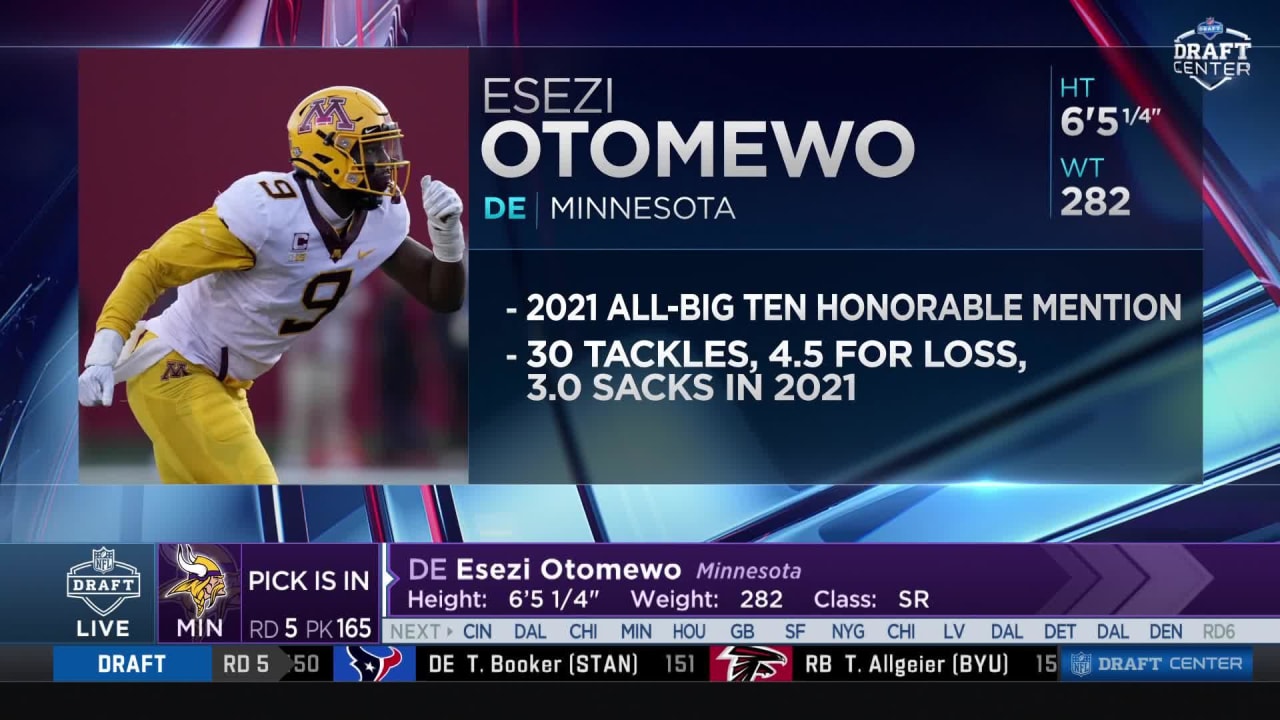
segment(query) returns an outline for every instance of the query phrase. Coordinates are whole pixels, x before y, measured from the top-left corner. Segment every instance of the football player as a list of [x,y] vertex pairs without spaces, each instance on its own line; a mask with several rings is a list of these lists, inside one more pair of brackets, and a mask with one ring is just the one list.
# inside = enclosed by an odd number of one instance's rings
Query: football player
[[[272,368],[298,337],[316,327],[357,284],[379,269],[434,311],[455,312],[463,303],[465,281],[461,199],[451,187],[428,176],[421,183],[431,249],[408,237],[410,217],[403,194],[410,168],[401,150],[402,132],[383,103],[366,90],[344,86],[322,89],[301,101],[287,125],[293,172],[262,172],[239,179],[218,196],[211,208],[172,227],[130,263],[102,309],[79,383],[79,400],[83,406],[111,405],[116,382],[126,382],[130,409],[152,443],[161,481],[180,484],[276,484],[274,466],[256,433],[246,394],[255,379]],[[156,317],[143,321],[144,314],[169,288],[178,288],[178,299]]]

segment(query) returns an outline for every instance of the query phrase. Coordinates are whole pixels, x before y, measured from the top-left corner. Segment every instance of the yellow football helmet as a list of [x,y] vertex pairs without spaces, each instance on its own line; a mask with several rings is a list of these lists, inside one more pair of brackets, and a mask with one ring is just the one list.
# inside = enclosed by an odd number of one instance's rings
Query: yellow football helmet
[[410,163],[404,159],[401,144],[403,134],[382,101],[367,91],[351,86],[333,86],[312,93],[299,104],[290,116],[288,130],[292,163],[296,169],[321,183],[345,190],[398,198],[408,185]]

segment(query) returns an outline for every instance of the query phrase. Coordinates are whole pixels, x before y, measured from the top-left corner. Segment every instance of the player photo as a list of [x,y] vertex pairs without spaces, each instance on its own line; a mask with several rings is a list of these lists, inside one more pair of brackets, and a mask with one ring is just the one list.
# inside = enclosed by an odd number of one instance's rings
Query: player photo
[[85,52],[80,59],[80,328],[81,482],[192,484],[427,484],[465,481],[467,89],[465,53],[427,50],[339,53],[319,51],[124,50]]

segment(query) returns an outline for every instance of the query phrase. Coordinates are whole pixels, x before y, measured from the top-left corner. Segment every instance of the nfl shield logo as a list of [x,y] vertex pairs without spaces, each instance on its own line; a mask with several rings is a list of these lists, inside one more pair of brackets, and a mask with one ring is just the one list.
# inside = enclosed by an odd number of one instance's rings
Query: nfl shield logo
[[93,551],[92,554],[92,568],[97,572],[103,574],[110,573],[115,567],[115,551],[104,547]]
[[1207,40],[1212,40],[1225,32],[1225,27],[1223,23],[1216,21],[1213,17],[1209,17],[1205,21],[1198,24],[1196,30],[1197,34],[1204,37]]
[[1070,669],[1073,675],[1080,677],[1084,677],[1090,674],[1092,670],[1092,654],[1081,652],[1070,654]]

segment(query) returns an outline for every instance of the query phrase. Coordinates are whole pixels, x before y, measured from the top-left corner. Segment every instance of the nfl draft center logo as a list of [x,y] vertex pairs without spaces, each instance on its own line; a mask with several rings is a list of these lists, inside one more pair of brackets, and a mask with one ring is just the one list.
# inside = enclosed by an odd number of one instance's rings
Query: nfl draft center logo
[[92,551],[91,560],[72,566],[67,573],[67,597],[80,600],[101,617],[107,617],[117,609],[126,599],[141,597],[141,577],[137,568],[129,564],[116,561],[116,551],[103,547]]
[[1091,674],[1093,668],[1092,657],[1091,653],[1079,652],[1070,654],[1070,670],[1073,675],[1082,678]]
[[1177,74],[1187,76],[1206,90],[1211,91],[1236,78],[1249,75],[1251,66],[1249,54],[1252,44],[1250,36],[1238,30],[1227,27],[1211,16],[1193,28],[1175,38],[1174,53],[1174,69]]

